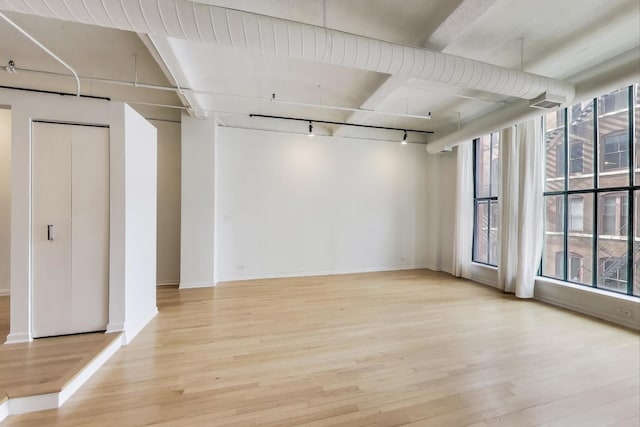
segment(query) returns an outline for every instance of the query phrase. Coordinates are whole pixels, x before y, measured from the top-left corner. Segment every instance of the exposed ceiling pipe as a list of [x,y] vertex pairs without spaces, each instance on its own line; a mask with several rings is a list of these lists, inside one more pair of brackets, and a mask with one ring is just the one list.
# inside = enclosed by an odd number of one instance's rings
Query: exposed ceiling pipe
[[[581,102],[633,84],[640,81],[640,51],[635,48],[607,60],[585,72],[572,76],[571,80],[576,82],[577,89],[574,102]],[[535,109],[529,108],[527,100],[519,100],[513,103],[474,120],[463,124],[453,131],[440,134],[438,138],[430,141],[426,148],[429,153],[436,153],[444,151],[450,151],[454,146],[495,131],[499,131],[505,128],[530,119],[542,116],[545,112]]]
[[[183,87],[169,86],[150,84],[138,82],[85,76],[77,76],[81,80],[106,84],[120,85],[124,86],[174,92],[184,95],[185,92],[198,94],[249,99],[265,102],[271,101],[286,105],[301,106],[315,108],[357,112],[378,115],[383,115],[408,118],[427,119],[431,119],[431,115],[417,115],[364,109],[321,104],[305,103],[283,100],[273,97],[269,99],[265,98],[203,90]],[[68,75],[61,73],[14,66],[11,68],[17,72],[23,72],[66,77]]]
[[316,26],[199,3],[177,0],[152,1],[148,0],[111,1],[91,0],[76,1],[62,0],[47,3],[47,7],[39,0],[0,0],[0,9],[149,34],[162,37],[169,37],[247,50],[266,55],[298,59],[438,82],[453,86],[527,99],[532,99],[545,92],[564,96],[570,103],[575,93],[573,85],[568,82],[438,52],[396,44]]
[[76,96],[80,98],[80,81],[77,74],[75,70],[46,47],[23,29],[4,14],[0,12],[0,18],[4,19],[8,23],[16,29],[35,44],[47,53],[65,67],[72,73],[76,80],[77,92]]

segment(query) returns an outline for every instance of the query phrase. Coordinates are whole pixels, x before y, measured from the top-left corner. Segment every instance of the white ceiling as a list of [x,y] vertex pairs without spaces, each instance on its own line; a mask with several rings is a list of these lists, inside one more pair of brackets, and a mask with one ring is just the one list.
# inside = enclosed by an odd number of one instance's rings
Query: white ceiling
[[[308,119],[366,124],[440,132],[456,126],[458,122],[480,117],[515,100],[509,96],[452,86],[444,83],[293,58],[285,58],[234,47],[155,35],[139,37],[132,32],[11,12],[7,14],[77,70],[80,75],[129,81],[136,77],[135,57],[138,82],[197,89],[181,100],[172,92],[84,82],[82,93],[122,99],[183,106],[188,102],[212,116],[214,111],[222,124],[230,126],[306,132],[307,125],[302,122],[249,118],[250,113],[288,116]],[[580,72],[640,46],[640,3],[636,0],[535,0],[393,0],[199,0],[200,3],[290,20],[408,46],[423,47],[500,66],[559,79],[568,79]],[[0,66],[12,58],[19,67],[67,73],[64,69],[4,22],[0,20]],[[73,79],[21,72],[17,74],[0,73],[0,85],[32,87],[72,92],[74,87]],[[319,132],[358,137],[400,138],[398,132],[381,132],[335,125],[313,125]],[[322,108],[335,106],[411,115],[432,115],[432,120]],[[160,118],[177,118],[178,110],[137,106],[143,114]],[[0,8],[8,9],[33,0],[0,0]],[[269,101],[273,93],[281,101],[317,105],[312,107]],[[20,10],[47,15],[41,6]],[[424,141],[424,134],[410,134],[410,141]],[[154,55],[169,72],[164,72],[154,59]],[[151,46],[151,54],[141,39]]]

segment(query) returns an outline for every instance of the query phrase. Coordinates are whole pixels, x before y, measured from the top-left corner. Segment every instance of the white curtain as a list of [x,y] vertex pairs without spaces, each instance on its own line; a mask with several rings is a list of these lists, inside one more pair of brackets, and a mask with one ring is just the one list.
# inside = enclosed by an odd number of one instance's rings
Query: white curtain
[[519,298],[532,298],[534,291],[534,282],[542,254],[543,236],[543,181],[544,177],[543,160],[543,144],[539,120],[531,120],[517,125],[515,135],[512,127],[501,132],[500,149],[501,181],[498,194],[500,205],[498,285],[507,292],[515,293]]
[[457,155],[457,179],[455,203],[455,221],[453,249],[453,274],[457,277],[471,278],[471,267],[473,236],[474,214],[473,169],[473,142],[469,141],[456,147]]

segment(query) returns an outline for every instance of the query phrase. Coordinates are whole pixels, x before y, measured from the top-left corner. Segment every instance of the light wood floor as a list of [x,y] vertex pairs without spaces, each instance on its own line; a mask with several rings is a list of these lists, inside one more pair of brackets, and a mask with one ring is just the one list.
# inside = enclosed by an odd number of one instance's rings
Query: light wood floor
[[520,301],[489,288],[428,271],[401,272],[228,283],[211,289],[177,291],[174,287],[158,289],[159,314],[129,346],[123,348],[60,409],[7,418],[6,425],[89,425],[96,426],[157,425],[250,426],[254,425],[429,426],[639,426],[640,396],[640,340],[635,332],[532,301]]
[[120,334],[110,334],[98,333],[39,339],[28,343],[2,345],[9,330],[9,297],[3,296],[0,300],[0,403],[6,398],[22,397],[61,391],[88,363],[115,339]]

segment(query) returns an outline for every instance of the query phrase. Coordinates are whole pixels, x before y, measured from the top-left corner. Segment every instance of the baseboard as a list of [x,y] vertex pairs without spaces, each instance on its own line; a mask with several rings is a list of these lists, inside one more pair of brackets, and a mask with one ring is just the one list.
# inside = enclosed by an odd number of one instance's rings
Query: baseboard
[[140,332],[158,313],[157,307],[154,307],[151,313],[145,317],[143,321],[134,326],[130,328],[125,324],[123,344],[128,345]]
[[9,406],[8,401],[5,396],[4,400],[0,405],[0,424],[9,414]]
[[105,333],[111,333],[122,332],[124,329],[124,323],[122,322],[110,322],[107,326]]
[[60,407],[103,365],[109,360],[112,355],[116,353],[118,349],[122,346],[124,339],[124,335],[121,335],[117,338],[108,346],[104,349],[80,372],[67,384],[62,389],[59,393],[58,403]]
[[1,290],[0,288],[0,296],[9,296],[10,294],[10,289],[6,289],[2,288]]
[[59,393],[50,393],[32,396],[12,398],[8,399],[8,415],[17,415],[26,413],[59,408]]
[[219,280],[219,282],[268,279],[287,278],[300,277],[323,276],[350,274],[397,271],[423,269],[432,269],[424,265],[411,265],[409,266],[379,267],[356,269],[349,269],[329,270],[302,272],[271,273],[265,274],[246,275],[229,277]]
[[32,339],[29,333],[11,333],[7,335],[6,339],[5,344],[14,344],[28,342],[32,341]]
[[4,402],[0,408],[0,422],[9,415],[16,415],[44,410],[60,408],[98,369],[106,363],[109,359],[121,346],[123,342],[123,336],[122,334],[104,349],[86,366],[58,392],[30,396],[11,398]]
[[179,284],[179,289],[193,289],[198,288],[215,287],[215,283],[208,283],[210,282],[204,283],[194,283],[182,282],[180,283]]
[[179,285],[179,280],[169,280],[167,281],[158,281],[156,282],[156,286],[162,286]]

